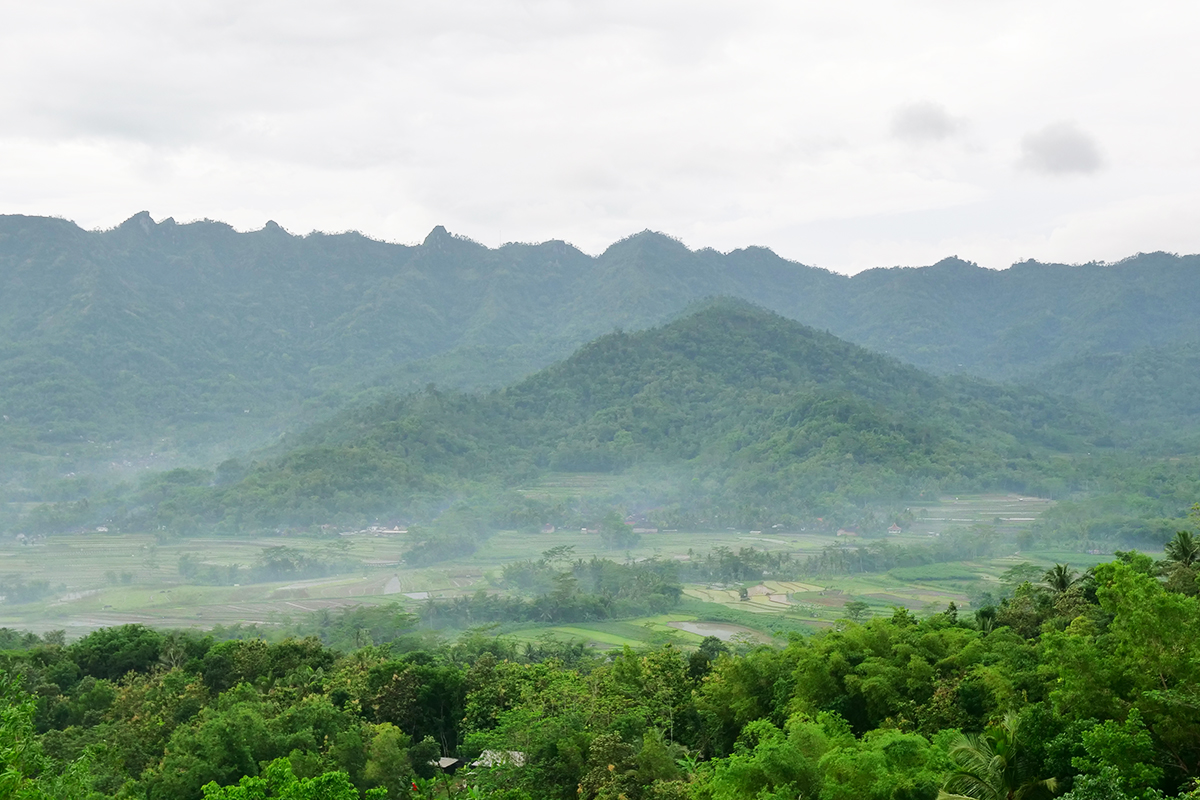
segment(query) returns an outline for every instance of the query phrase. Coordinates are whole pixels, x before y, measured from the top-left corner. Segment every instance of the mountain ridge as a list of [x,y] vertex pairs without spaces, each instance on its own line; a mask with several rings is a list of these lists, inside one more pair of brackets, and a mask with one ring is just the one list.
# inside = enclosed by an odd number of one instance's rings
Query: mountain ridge
[[924,268],[887,268],[845,276],[783,259],[764,247],[693,251],[671,237],[646,231],[622,239],[594,257],[560,241],[489,248],[437,226],[419,246],[381,242],[356,233],[292,235],[275,224],[245,234],[222,222],[156,222],[144,211],[108,231],[86,231],[63,219],[0,215],[0,394],[4,404],[0,443],[11,471],[0,480],[21,488],[110,462],[204,463],[270,440],[361,398],[435,383],[465,388],[507,385],[614,329],[637,330],[664,323],[704,297],[736,296],[938,374],[962,372],[993,379],[1034,378],[1060,362],[1098,352],[1126,352],[1200,339],[1200,257],[1146,254],[1112,265],[1041,265],[1025,262],[1000,272],[952,258]]

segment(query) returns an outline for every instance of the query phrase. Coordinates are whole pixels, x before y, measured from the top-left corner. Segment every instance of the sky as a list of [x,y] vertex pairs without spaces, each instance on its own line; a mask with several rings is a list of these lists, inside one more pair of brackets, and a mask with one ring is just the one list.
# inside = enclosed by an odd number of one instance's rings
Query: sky
[[994,0],[861,0],[855,3],[654,1],[253,2],[0,1],[0,213],[61,216],[90,229],[108,228],[145,209],[157,220],[217,219],[250,231],[272,219],[293,233],[354,230],[387,241],[417,243],[437,224],[487,245],[563,239],[592,254],[644,228],[668,233],[694,248],[764,246],[791,260],[848,273],[875,266],[924,265],[953,254],[997,270],[1027,258],[1068,263],[1115,261],[1141,251],[1200,252],[1200,76],[1195,59],[1200,3]]

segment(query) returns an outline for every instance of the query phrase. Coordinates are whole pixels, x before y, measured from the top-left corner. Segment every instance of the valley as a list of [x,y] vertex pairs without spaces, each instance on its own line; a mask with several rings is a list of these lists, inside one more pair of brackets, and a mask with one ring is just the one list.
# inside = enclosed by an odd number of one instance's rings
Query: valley
[[[220,586],[191,583],[179,572],[180,557],[191,556],[210,566],[251,565],[271,548],[288,548],[318,556],[332,552],[329,537],[304,536],[207,537],[161,540],[149,535],[101,533],[54,535],[0,552],[6,568],[53,587],[47,597],[37,603],[0,605],[0,626],[42,632],[63,629],[72,639],[101,627],[135,624],[204,630],[219,626],[250,625],[264,632],[315,613],[394,603],[416,613],[427,599],[446,599],[497,590],[501,568],[534,552],[565,546],[576,558],[661,559],[681,563],[721,548],[785,552],[799,563],[833,547],[848,553],[923,544],[953,530],[982,526],[1003,542],[1013,539],[1051,505],[1049,501],[1014,495],[947,496],[916,510],[908,530],[894,535],[863,537],[786,530],[709,532],[667,531],[643,534],[635,546],[618,554],[600,544],[595,534],[575,531],[530,534],[500,530],[470,556],[416,569],[401,562],[413,542],[407,533],[344,532],[332,543],[338,559],[356,564],[353,569],[329,576]],[[1004,571],[1026,563],[1043,570],[1059,561],[1081,570],[1111,558],[1111,554],[1037,549],[1015,553],[992,553],[978,559],[842,574],[796,568],[797,580],[747,580],[726,584],[704,582],[684,583],[685,602],[677,612],[619,622],[528,626],[505,624],[500,629],[525,642],[547,636],[582,640],[593,648],[672,641],[685,645],[728,630],[757,637],[781,630],[828,627],[846,618],[845,603],[861,600],[869,606],[867,616],[890,615],[896,605],[924,615],[954,602],[965,614],[973,613],[982,591],[999,589]],[[584,475],[555,476],[530,492],[596,485]],[[746,600],[739,599],[739,587],[749,590]]]
[[[797,797],[935,800],[967,741],[995,747],[1020,724],[1019,763],[1073,787],[1069,800],[1182,798],[1200,766],[1194,717],[1200,588],[1200,416],[1193,398],[1200,270],[1197,257],[1146,253],[1117,264],[1020,264],[999,273],[953,258],[919,269],[869,270],[851,278],[785,261],[760,247],[720,254],[643,231],[591,257],[561,242],[488,248],[438,227],[418,246],[387,245],[355,234],[294,236],[273,225],[246,235],[212,222],[182,225],[138,215],[112,231],[86,232],[60,220],[0,216],[0,768],[14,736],[33,754],[19,779],[48,798],[195,800],[283,797],[706,800]],[[1118,784],[1121,794],[1079,794]]]

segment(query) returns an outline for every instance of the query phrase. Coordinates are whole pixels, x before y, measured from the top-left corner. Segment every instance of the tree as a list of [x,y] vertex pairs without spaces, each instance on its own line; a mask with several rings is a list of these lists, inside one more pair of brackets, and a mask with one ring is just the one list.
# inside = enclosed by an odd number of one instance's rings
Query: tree
[[124,626],[100,629],[77,641],[68,648],[70,657],[77,663],[84,674],[99,678],[116,679],[131,671],[145,672],[159,663],[164,637],[159,633],[140,624],[130,624]]
[[853,621],[861,623],[867,618],[870,610],[869,604],[864,601],[858,600],[854,600],[845,604],[844,611],[847,618]]
[[[262,777],[248,776],[241,778],[237,785],[222,787],[213,782],[203,786],[204,800],[359,800],[359,794],[344,772],[327,772],[312,778],[297,778],[294,774],[290,762],[285,758],[279,758],[267,764]],[[366,795],[369,800],[381,800],[388,796],[385,788],[369,789]]]
[[38,755],[33,730],[34,700],[19,689],[18,682],[0,671],[0,798],[20,798],[30,789],[30,774],[37,768]]
[[821,791],[822,777],[817,761],[829,744],[827,734],[814,723],[801,723],[807,735],[790,737],[766,719],[758,719],[743,727],[735,752],[728,757],[714,760],[711,782],[711,797],[715,800],[739,800],[747,798],[815,797]]
[[1173,539],[1165,545],[1166,561],[1173,565],[1190,568],[1200,562],[1200,541],[1191,533],[1187,531],[1178,531]]
[[988,605],[977,609],[975,613],[975,620],[980,631],[986,634],[992,632],[996,626],[996,620],[998,613],[998,609],[992,605]]
[[[1166,586],[1168,590],[1182,594],[1193,596],[1200,594],[1200,540],[1188,531],[1178,531],[1173,540],[1167,543],[1164,548],[1166,557],[1159,565],[1161,572],[1167,576]],[[1197,513],[1193,509],[1193,516]]]
[[1058,788],[1055,778],[1041,779],[1029,775],[1019,734],[1019,717],[1010,711],[999,725],[983,735],[960,734],[952,741],[949,756],[956,770],[947,777],[938,796],[939,800],[1033,800],[1039,797],[1048,797]]
[[400,797],[413,772],[408,753],[409,740],[402,731],[389,723],[382,723],[374,727],[373,734],[367,749],[368,757],[363,774],[365,779],[376,786],[384,788],[388,797]]
[[620,550],[634,547],[640,539],[640,535],[633,532],[633,528],[625,523],[617,511],[613,510],[607,513],[600,523],[599,528],[599,535],[601,540],[608,549]]
[[1139,573],[1122,563],[1110,563],[1095,568],[1099,602],[1112,619],[1101,635],[1090,623],[1045,635],[1039,658],[1058,677],[1050,698],[1058,708],[1080,718],[1103,719],[1136,707],[1152,735],[1163,765],[1172,765],[1174,776],[1195,774],[1200,763],[1200,718],[1196,713],[1200,680],[1200,600],[1171,592],[1155,577]]
[[1054,567],[1044,573],[1041,580],[1057,594],[1063,594],[1077,581],[1077,573],[1069,568],[1069,565],[1055,563]]
[[1122,793],[1126,797],[1151,799],[1160,796],[1155,788],[1163,778],[1164,770],[1156,764],[1156,754],[1153,740],[1147,729],[1137,708],[1133,708],[1124,722],[1109,720],[1095,726],[1082,735],[1082,745],[1088,756],[1072,758],[1072,765],[1082,774],[1076,777],[1076,795],[1083,795],[1080,777],[1101,778],[1109,791]]

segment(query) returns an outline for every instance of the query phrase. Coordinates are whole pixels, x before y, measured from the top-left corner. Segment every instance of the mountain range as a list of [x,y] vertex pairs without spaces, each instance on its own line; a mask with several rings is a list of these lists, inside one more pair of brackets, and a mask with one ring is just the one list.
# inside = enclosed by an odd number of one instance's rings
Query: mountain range
[[217,222],[155,222],[144,211],[109,231],[86,231],[60,218],[0,216],[0,441],[10,498],[32,500],[71,496],[82,475],[101,465],[132,469],[185,462],[210,464],[350,407],[431,384],[464,389],[506,386],[614,330],[641,330],[675,319],[695,302],[719,296],[738,298],[931,372],[1030,382],[1123,419],[1178,434],[1196,430],[1195,344],[1200,341],[1200,257],[1145,253],[1115,264],[1060,265],[1026,262],[995,272],[953,257],[927,267],[870,270],[850,277],[788,261],[763,248],[693,251],[668,236],[643,231],[593,257],[558,241],[491,249],[437,227],[416,247],[379,242],[355,233],[292,235],[273,223],[247,234]]

